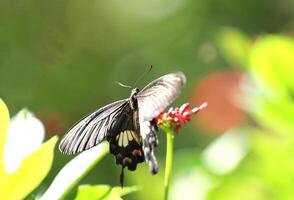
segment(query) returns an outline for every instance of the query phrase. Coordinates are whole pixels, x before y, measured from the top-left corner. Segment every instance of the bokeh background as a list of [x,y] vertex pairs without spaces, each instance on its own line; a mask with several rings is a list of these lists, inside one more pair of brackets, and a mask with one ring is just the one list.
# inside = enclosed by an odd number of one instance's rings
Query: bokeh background
[[[170,199],[294,199],[294,104],[293,60],[294,6],[293,0],[250,0],[246,1],[238,0],[176,0],[172,1],[162,0],[123,0],[50,1],[38,0],[16,1],[0,0],[0,96],[6,103],[12,116],[25,106],[45,123],[47,139],[56,134],[62,136],[71,125],[85,115],[106,104],[130,96],[130,90],[115,83],[117,81],[133,86],[137,79],[153,65],[153,70],[138,82],[137,86],[141,88],[150,81],[164,74],[179,70],[185,72],[188,82],[181,95],[173,105],[178,106],[188,101],[193,107],[207,101],[208,108],[192,118],[192,122],[185,126],[175,138],[175,153],[172,184]],[[160,168],[159,175],[153,176],[149,173],[147,165],[139,165],[137,172],[126,172],[126,185],[139,185],[143,189],[127,196],[126,199],[162,199],[165,155],[165,134],[159,133],[160,145],[156,150]],[[80,183],[118,185],[120,168],[115,165],[113,156],[107,155]],[[44,191],[64,164],[73,157],[61,155],[56,148],[53,167],[44,182],[33,192],[37,194]],[[72,199],[76,193],[74,189],[67,198]]]

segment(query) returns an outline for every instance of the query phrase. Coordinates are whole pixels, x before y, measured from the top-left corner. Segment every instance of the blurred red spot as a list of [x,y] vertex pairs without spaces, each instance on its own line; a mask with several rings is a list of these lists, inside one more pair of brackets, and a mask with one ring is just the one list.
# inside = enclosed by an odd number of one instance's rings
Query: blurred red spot
[[245,113],[237,104],[241,104],[244,97],[240,89],[240,80],[242,76],[241,72],[237,71],[224,71],[222,72],[217,72],[209,75],[203,78],[196,86],[193,92],[192,97],[192,102],[196,104],[202,103],[204,101],[208,103],[209,107],[203,112],[198,115],[198,120],[193,120],[194,124],[198,121],[203,128],[210,132],[215,133],[222,133],[227,130],[234,127],[238,126],[242,121],[245,117]]
[[60,114],[54,113],[47,113],[47,114],[42,116],[41,119],[44,124],[46,130],[46,134],[51,136],[52,135],[59,134],[63,129],[64,125],[63,121],[59,115]]

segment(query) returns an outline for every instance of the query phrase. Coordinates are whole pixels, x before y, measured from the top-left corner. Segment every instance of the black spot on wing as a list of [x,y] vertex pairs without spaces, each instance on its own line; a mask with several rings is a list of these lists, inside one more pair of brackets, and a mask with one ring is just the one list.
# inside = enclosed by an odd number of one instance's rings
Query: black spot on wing
[[144,161],[144,154],[142,149],[141,140],[139,134],[135,132],[132,130],[126,130],[121,132],[114,137],[110,139],[110,153],[114,155],[115,155],[116,160],[116,164],[123,166],[121,167],[126,167],[130,170],[132,171],[136,169],[138,163],[140,163]]

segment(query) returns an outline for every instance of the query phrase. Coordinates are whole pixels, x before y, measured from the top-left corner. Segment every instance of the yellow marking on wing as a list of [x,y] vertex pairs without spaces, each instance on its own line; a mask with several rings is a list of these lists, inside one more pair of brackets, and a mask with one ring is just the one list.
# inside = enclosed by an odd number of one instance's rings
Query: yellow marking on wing
[[121,146],[122,146],[123,142],[123,133],[122,131],[119,135],[119,140],[118,145]]
[[128,140],[131,141],[133,140],[133,137],[131,132],[133,131],[127,131]]
[[128,144],[127,132],[125,130],[123,133],[123,145],[125,148]]
[[133,131],[131,132],[133,136],[137,143],[141,142],[140,141],[138,135],[134,132]]

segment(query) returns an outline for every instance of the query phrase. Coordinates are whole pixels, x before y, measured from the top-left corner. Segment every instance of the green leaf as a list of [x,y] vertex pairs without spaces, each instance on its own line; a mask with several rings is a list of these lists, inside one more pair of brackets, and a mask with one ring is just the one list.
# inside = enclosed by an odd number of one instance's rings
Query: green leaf
[[268,128],[268,129],[273,131],[278,134],[286,136],[288,140],[292,138],[292,142],[294,142],[294,134],[293,136],[294,125],[293,121],[294,117],[294,109],[293,102],[283,99],[270,100],[256,97],[254,101],[255,107],[254,105],[255,108],[252,114],[253,114],[254,119],[263,126]]
[[97,200],[119,200],[123,199],[120,197],[136,191],[138,190],[138,187],[132,186],[134,187],[123,187],[125,188],[117,187],[112,188],[108,185],[94,185],[96,186],[88,185],[83,185],[79,186],[77,195],[75,199],[76,200],[94,199]]
[[242,172],[239,172],[232,176],[233,177],[228,177],[223,180],[222,180],[221,184],[212,190],[206,195],[206,199],[209,200],[236,200],[234,199],[243,200],[261,200],[276,199],[274,198],[269,198],[270,195],[268,195],[266,190],[262,184],[255,180],[256,179],[248,174],[243,175]]
[[[253,135],[253,146],[254,156],[258,159],[258,166],[254,170],[256,174],[258,174],[261,179],[270,186],[274,194],[276,194],[278,198],[275,199],[293,199],[291,198],[281,198],[287,195],[291,195],[293,198],[294,176],[294,165],[293,152],[292,145],[289,145],[288,140],[284,141],[282,138],[278,138],[274,136],[270,135],[263,134],[262,132],[258,132]],[[252,165],[248,167],[254,167],[257,163],[249,163]]]
[[281,95],[285,96],[289,95],[293,95],[294,87],[294,83],[293,79],[294,69],[293,65],[294,61],[294,39],[282,36],[277,36],[271,35],[269,36],[265,36],[259,39],[254,46],[250,54],[250,64],[251,70],[254,76],[258,78],[265,87],[271,89],[274,95]]
[[220,33],[218,36],[218,45],[224,58],[232,65],[235,66],[243,67],[247,66],[249,50],[250,50],[251,42],[247,36],[243,33],[236,29],[232,28],[224,28]]
[[207,199],[227,200],[234,199],[251,199],[255,200],[272,199],[293,199],[294,195],[293,193],[294,181],[294,172],[293,145],[288,145],[288,141],[273,134],[269,134],[258,129],[253,128],[248,130],[251,136],[252,146],[251,151],[238,168],[226,176],[220,177],[219,182],[214,189],[210,191]]
[[135,192],[139,190],[139,188],[135,186],[131,186],[133,187],[126,187],[122,188],[120,187],[116,187],[112,188],[111,192],[110,193],[110,198],[112,194],[115,195],[124,196],[131,193]]
[[48,173],[51,167],[53,161],[54,153],[54,147],[59,137],[55,136],[50,139],[50,140],[43,144],[42,144],[40,148],[24,159],[19,169],[15,173],[11,174],[4,174],[0,177],[1,181],[0,195],[0,199],[22,199],[30,193],[34,189],[39,185]]
[[94,186],[90,185],[83,185],[79,186],[76,198],[74,199],[77,200],[94,199],[102,199],[106,197],[109,193],[111,189],[109,185],[98,185]]
[[275,131],[277,133],[282,133],[293,138],[294,123],[293,125],[294,111],[293,97],[294,91],[294,83],[293,79],[294,69],[293,65],[294,61],[294,40],[288,37],[269,35],[270,36],[265,36],[259,39],[254,46],[250,54],[250,71],[257,87],[253,88],[257,93],[251,96],[251,102],[253,106],[252,111],[254,117],[259,123],[268,128]]
[[47,190],[40,199],[42,200],[61,199],[87,174],[105,155],[109,152],[109,147],[106,141],[88,150],[81,153],[65,165],[56,176],[51,184]]

